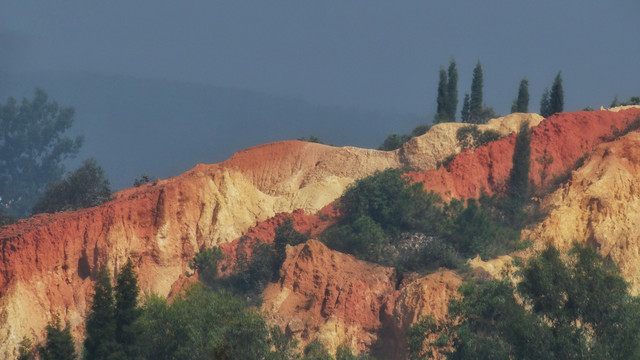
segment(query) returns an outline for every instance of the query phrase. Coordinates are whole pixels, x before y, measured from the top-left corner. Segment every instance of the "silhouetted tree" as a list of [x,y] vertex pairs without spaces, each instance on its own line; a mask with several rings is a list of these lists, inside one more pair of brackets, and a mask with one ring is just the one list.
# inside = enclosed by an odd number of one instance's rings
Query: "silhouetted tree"
[[470,121],[470,100],[468,92],[464,97],[463,104],[461,111],[461,121],[464,123],[469,123]]
[[106,177],[104,171],[93,158],[84,161],[80,167],[71,173],[63,180],[49,185],[43,195],[33,207],[33,213],[51,213],[63,211],[75,210],[99,205],[111,199],[111,190],[109,186],[109,181]]
[[20,104],[11,96],[5,105],[0,104],[0,205],[7,206],[10,213],[19,217],[28,216],[33,205],[49,183],[58,181],[64,172],[63,160],[77,156],[82,144],[82,137],[71,138],[63,135],[73,124],[74,109],[70,107],[61,107],[55,102],[50,102],[44,90],[38,88],[32,101],[24,98]]
[[115,304],[112,284],[109,276],[109,272],[107,266],[102,266],[96,276],[96,282],[94,286],[94,293],[90,312],[87,317],[86,326],[86,337],[84,343],[84,358],[88,360],[99,359],[108,359],[110,355],[119,352],[120,350],[115,337],[116,331]]
[[46,326],[46,345],[40,350],[41,360],[70,360],[76,358],[75,350],[72,336],[71,336],[69,323],[67,322],[63,330],[60,321],[60,319],[56,316],[55,320]]
[[471,87],[470,104],[469,111],[470,109],[470,122],[475,123],[480,123],[480,118],[483,106],[483,72],[482,67],[480,61],[479,61],[474,69]]
[[525,77],[520,83],[517,97],[514,101],[512,105],[511,112],[513,113],[517,112],[524,113],[528,112],[529,96],[528,85],[528,81]]
[[543,93],[540,103],[540,115],[546,118],[547,117],[553,114],[550,104],[549,91],[547,87]]
[[458,77],[458,73],[455,60],[456,59],[452,58],[449,65],[448,70],[447,88],[446,107],[447,120],[451,122],[456,122],[456,113],[458,101],[458,91],[457,87]]
[[549,101],[550,110],[552,114],[559,113],[563,111],[564,103],[564,97],[562,84],[561,71],[556,76],[552,85],[550,94]]
[[134,323],[139,318],[141,311],[137,303],[139,292],[137,281],[137,276],[134,270],[134,266],[132,260],[128,259],[125,265],[120,271],[117,277],[115,289],[115,322],[116,326],[115,330],[116,340],[122,350],[129,359],[135,359],[138,353],[138,344],[139,332]]
[[448,87],[447,74],[444,68],[441,67],[439,73],[439,78],[437,94],[437,112],[433,123],[447,122],[447,91]]

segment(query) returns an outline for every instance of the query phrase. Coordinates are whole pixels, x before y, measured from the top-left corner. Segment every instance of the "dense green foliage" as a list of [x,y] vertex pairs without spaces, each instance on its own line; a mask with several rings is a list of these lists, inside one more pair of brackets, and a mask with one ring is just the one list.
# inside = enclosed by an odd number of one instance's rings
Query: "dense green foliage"
[[[247,309],[243,301],[224,291],[209,291],[202,287],[195,285],[170,303],[163,299],[155,296],[148,297],[143,307],[142,315],[138,323],[143,330],[141,337],[142,357],[146,359],[253,359],[277,359],[286,357],[271,357],[270,331],[258,312]],[[273,351],[286,351],[287,346],[283,347]]]
[[529,96],[528,85],[529,85],[528,80],[525,78],[521,80],[519,87],[517,98],[513,102],[511,109],[511,113],[528,113]]
[[[470,281],[459,288],[463,297],[452,301],[449,307],[451,322],[439,325],[427,320],[416,324],[409,332],[409,348],[415,358],[424,358],[429,352],[450,344],[454,349],[448,353],[448,359],[631,359],[640,357],[640,299],[628,294],[628,285],[621,277],[618,270],[611,262],[600,257],[592,247],[576,246],[565,256],[551,246],[528,261],[527,265],[519,265],[515,273],[519,280],[516,286],[509,280]],[[432,333],[441,333],[440,339],[428,344],[427,336]]]
[[109,186],[109,181],[106,177],[103,169],[98,165],[94,159],[88,159],[77,169],[66,176],[63,180],[49,185],[43,195],[33,207],[33,213],[52,213],[62,211],[67,211],[96,206],[108,201],[111,199],[111,190]]
[[322,238],[328,246],[339,251],[350,253],[361,259],[398,267],[402,270],[428,270],[443,266],[454,268],[462,268],[465,258],[479,254],[484,258],[499,254],[518,245],[518,231],[501,225],[502,215],[497,197],[482,196],[480,202],[471,199],[466,203],[455,199],[445,205],[438,194],[424,191],[422,183],[409,183],[398,169],[389,169],[358,181],[346,190],[339,203],[343,216],[339,223],[325,231]]
[[0,205],[7,206],[10,213],[19,217],[28,216],[33,205],[49,183],[58,181],[64,172],[63,160],[76,156],[82,144],[82,137],[73,139],[63,134],[73,125],[74,108],[61,107],[55,102],[49,101],[47,93],[37,88],[33,100],[24,98],[20,104],[13,98],[9,98],[5,105],[0,104]]
[[116,334],[115,303],[112,284],[110,280],[108,267],[104,266],[98,272],[96,276],[96,282],[94,286],[94,293],[89,314],[86,321],[86,336],[84,342],[84,358],[88,360],[99,359],[108,359],[110,355],[119,351],[115,336]]
[[137,275],[135,274],[133,262],[129,258],[124,266],[120,271],[117,276],[115,288],[115,338],[125,356],[124,358],[133,359],[137,358],[139,352],[138,345],[139,330],[133,325],[140,315],[140,309],[138,306],[138,301],[139,291],[137,281]]
[[[53,322],[47,325],[46,329],[46,339],[45,346],[40,349],[40,360],[69,360],[76,359],[76,355],[72,336],[71,335],[69,322],[67,323],[63,329],[61,325],[60,320],[57,316]],[[26,355],[26,353],[20,355]]]
[[497,140],[504,137],[500,133],[494,130],[490,129],[480,131],[476,125],[469,125],[459,128],[456,132],[456,139],[463,149],[474,149],[480,146],[486,145],[493,141]]
[[94,293],[90,311],[86,323],[86,337],[84,343],[84,358],[88,360],[93,359],[136,359],[140,357],[139,339],[141,331],[135,324],[142,313],[138,305],[139,289],[137,283],[137,279],[132,262],[130,258],[117,275],[115,291],[111,284],[108,267],[103,266],[96,275],[96,282],[94,286]]
[[219,278],[218,273],[219,263],[224,257],[221,250],[217,247],[204,250],[196,254],[189,266],[193,270],[198,272],[199,280],[212,289],[224,288],[234,294],[243,296],[253,302],[258,301],[259,295],[268,283],[275,280],[286,257],[286,245],[294,246],[306,241],[309,237],[295,230],[292,219],[285,219],[282,224],[275,229],[275,235],[273,244],[265,243],[258,239],[254,241],[247,237],[241,238],[238,245],[232,273],[228,276]]
[[[193,271],[197,271],[199,280],[205,284],[210,286],[214,284],[218,276],[219,262],[225,258],[220,248],[216,247],[205,249],[195,254],[193,259],[189,264],[190,269]],[[187,276],[191,276],[193,274],[187,274]]]

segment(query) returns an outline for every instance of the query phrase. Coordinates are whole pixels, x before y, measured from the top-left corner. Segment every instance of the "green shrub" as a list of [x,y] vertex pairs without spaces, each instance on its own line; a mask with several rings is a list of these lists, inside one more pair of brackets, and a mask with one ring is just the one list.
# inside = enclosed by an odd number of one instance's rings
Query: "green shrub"
[[157,181],[157,178],[155,178],[146,174],[142,174],[140,177],[135,179],[133,185],[134,187],[138,187],[144,184],[148,183],[152,183]]
[[52,213],[62,211],[68,211],[97,206],[111,200],[111,190],[103,169],[102,169],[93,158],[87,160],[77,169],[66,176],[62,181],[55,183],[49,185],[42,196],[33,208],[33,213]]
[[194,286],[170,304],[163,298],[153,296],[147,298],[137,325],[143,330],[141,336],[142,358],[151,359],[262,359],[271,355],[269,332],[265,323],[257,311],[248,310],[243,302],[226,291],[216,292],[208,291],[199,286]]
[[[464,284],[458,289],[463,297],[452,300],[449,305],[450,320],[443,324],[436,324],[432,321],[420,322],[413,326],[408,333],[411,355],[421,355],[429,351],[445,351],[450,359],[631,359],[640,357],[640,299],[629,294],[629,287],[613,263],[600,257],[593,248],[576,245],[567,255],[566,259],[554,248],[550,247],[528,260],[527,265],[515,264],[519,282],[515,286],[508,277],[502,280],[471,281]],[[428,343],[427,339],[439,332],[445,340]],[[452,352],[446,349],[452,345]]]
[[474,149],[478,147],[486,145],[493,141],[500,139],[504,137],[498,132],[494,130],[490,129],[480,131],[477,125],[470,125],[459,128],[456,132],[456,138],[458,142],[463,149]]
[[400,148],[406,142],[411,139],[411,135],[401,134],[389,134],[384,141],[382,145],[378,147],[378,150],[389,151],[395,150]]
[[[199,280],[208,285],[213,286],[218,275],[219,261],[225,258],[220,248],[216,247],[212,247],[196,253],[193,259],[189,264],[189,268],[193,271],[197,271],[198,273]],[[194,275],[188,273],[185,275],[189,276]]]

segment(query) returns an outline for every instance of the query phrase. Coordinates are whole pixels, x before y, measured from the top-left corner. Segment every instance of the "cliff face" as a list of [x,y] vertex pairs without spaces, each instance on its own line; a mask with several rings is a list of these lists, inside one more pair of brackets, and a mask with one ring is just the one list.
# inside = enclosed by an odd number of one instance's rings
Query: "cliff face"
[[596,247],[603,256],[611,258],[621,269],[623,276],[632,283],[632,289],[637,295],[640,291],[640,206],[640,133],[632,132],[618,140],[598,146],[591,154],[584,166],[573,172],[567,185],[556,191],[543,201],[549,210],[549,216],[540,224],[530,231],[526,231],[523,235],[536,240],[535,244],[538,249],[549,243],[561,249],[569,249],[574,241],[586,242]]
[[[561,113],[551,116],[532,129],[531,144],[531,163],[530,178],[534,184],[540,185],[543,179],[550,180],[573,166],[580,157],[589,152],[606,137],[610,137],[618,130],[622,130],[640,114],[640,108],[631,108],[615,112],[609,111],[600,111]],[[410,173],[411,178],[424,183],[427,190],[433,190],[443,195],[444,199],[457,198],[477,198],[483,191],[490,194],[501,190],[508,178],[511,167],[515,138],[515,133],[508,137],[478,148],[473,151],[464,151],[454,158],[448,167],[430,171]],[[545,155],[554,158],[551,163],[545,166],[538,160]]]
[[412,323],[429,314],[437,319],[443,319],[446,315],[448,300],[455,295],[462,281],[458,275],[450,271],[439,272],[398,284],[394,269],[360,261],[351,256],[331,250],[316,240],[311,240],[306,243],[287,248],[287,258],[281,269],[279,282],[269,284],[263,293],[262,309],[267,315],[267,321],[280,326],[289,334],[299,339],[301,348],[316,338],[332,353],[340,345],[345,343],[357,352],[370,349],[386,359],[406,359],[406,349],[398,344],[406,344],[406,331]]
[[115,193],[115,200],[101,206],[74,212],[35,216],[1,229],[2,255],[0,262],[0,357],[13,357],[15,347],[25,334],[39,340],[47,323],[57,313],[63,321],[70,321],[74,334],[78,339],[82,336],[88,299],[92,290],[92,276],[103,263],[116,270],[130,257],[136,265],[142,290],[166,296],[174,283],[187,270],[188,262],[199,249],[227,242],[239,237],[250,227],[279,213],[290,213],[299,208],[313,214],[337,198],[348,184],[377,170],[400,166],[396,153],[350,148],[337,148],[316,144],[293,141],[265,145],[243,151],[224,163],[213,165],[201,165],[180,176]]

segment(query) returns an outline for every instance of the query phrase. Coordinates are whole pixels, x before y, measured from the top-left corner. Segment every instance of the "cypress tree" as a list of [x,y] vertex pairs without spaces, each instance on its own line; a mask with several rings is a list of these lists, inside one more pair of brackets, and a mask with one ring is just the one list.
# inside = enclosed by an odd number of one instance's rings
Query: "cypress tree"
[[564,101],[563,89],[562,84],[561,71],[556,76],[552,85],[549,101],[550,110],[551,114],[559,113],[563,111]]
[[547,87],[543,93],[540,103],[540,115],[544,117],[545,118],[553,114],[553,112],[551,112],[550,105],[549,91]]
[[469,95],[467,92],[464,97],[463,104],[461,111],[461,121],[464,123],[469,123],[470,121],[470,104]]
[[457,87],[458,77],[458,73],[455,60],[456,59],[452,58],[449,65],[448,72],[447,95],[446,108],[448,121],[455,122],[456,120],[456,115],[458,100],[458,91]]
[[479,61],[474,69],[471,87],[470,104],[470,122],[474,123],[478,123],[481,121],[480,117],[481,117],[483,102],[483,73],[480,61]]
[[512,113],[518,112],[521,113],[527,113],[528,111],[529,96],[528,85],[528,81],[525,77],[520,83],[517,97],[514,101],[511,110]]
[[88,360],[99,359],[106,359],[119,350],[116,342],[115,335],[116,326],[115,317],[115,305],[114,301],[113,288],[110,280],[108,268],[103,265],[96,275],[96,282],[94,286],[94,294],[90,312],[87,318],[86,325],[86,337],[84,343],[84,358]]
[[137,304],[137,300],[139,295],[139,289],[137,283],[137,276],[134,270],[134,266],[130,258],[118,274],[115,289],[115,330],[116,340],[128,358],[134,358],[137,353],[137,348],[138,332],[133,323],[139,318],[141,311]]
[[529,181],[530,160],[531,150],[530,144],[531,140],[531,132],[529,128],[529,122],[526,121],[521,124],[519,132],[517,135],[512,160],[512,166],[507,184],[505,203],[504,209],[507,216],[511,221],[514,226],[521,226],[523,219],[523,208],[529,197],[530,188]]
[[439,80],[437,94],[437,112],[433,123],[445,122],[447,117],[447,74],[444,68],[441,67],[439,73]]
[[41,359],[46,360],[70,360],[76,358],[75,350],[72,336],[71,336],[69,323],[67,322],[64,330],[61,326],[59,317],[56,316],[55,320],[46,326],[46,334],[47,338],[45,347],[40,350]]

